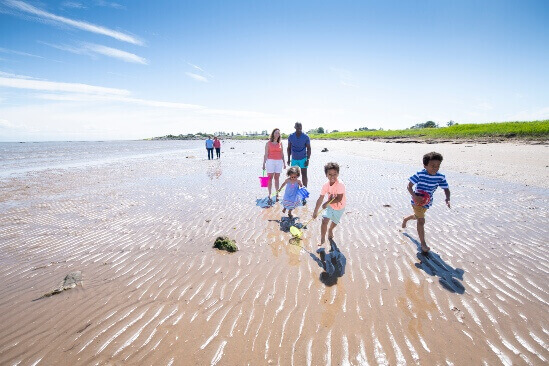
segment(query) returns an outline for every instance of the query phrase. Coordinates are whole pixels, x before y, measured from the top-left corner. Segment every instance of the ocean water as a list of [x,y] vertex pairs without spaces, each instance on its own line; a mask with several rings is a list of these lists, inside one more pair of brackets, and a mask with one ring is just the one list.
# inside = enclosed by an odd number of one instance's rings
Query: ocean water
[[27,173],[51,169],[62,169],[98,165],[126,159],[139,158],[149,156],[169,154],[196,154],[204,150],[204,142],[197,140],[191,141],[98,141],[68,142],[30,142],[26,143],[12,142],[0,142],[0,178],[2,179],[20,176]]

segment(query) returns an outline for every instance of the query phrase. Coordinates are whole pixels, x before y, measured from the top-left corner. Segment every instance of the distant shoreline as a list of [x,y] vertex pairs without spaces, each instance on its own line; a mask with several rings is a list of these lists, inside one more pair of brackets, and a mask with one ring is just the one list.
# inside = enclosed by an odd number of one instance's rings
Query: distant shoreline
[[[334,131],[330,133],[316,133],[308,132],[309,137],[314,140],[345,140],[350,141],[355,140],[378,141],[390,143],[440,143],[444,142],[457,143],[485,143],[518,142],[530,144],[546,144],[549,140],[549,119],[539,121],[525,121],[476,124],[457,124],[447,127],[419,128],[413,128],[402,130],[371,130],[365,129],[358,131]],[[169,135],[151,138],[150,140],[199,140],[207,138],[210,134],[198,133],[199,134],[176,135]],[[269,136],[264,134],[244,135],[218,135],[222,139],[247,140],[265,140]],[[281,138],[286,139],[287,135],[283,133]]]
[[[479,137],[445,138],[399,137],[389,137],[385,138],[375,137],[342,137],[338,138],[334,137],[322,138],[310,134],[310,139],[318,141],[324,140],[327,141],[373,141],[386,143],[405,144],[431,144],[446,143],[459,144],[474,143],[481,144],[504,143],[519,143],[533,145],[542,145],[549,144],[549,135],[542,138],[518,138],[514,137],[502,138]],[[220,139],[224,140],[245,141],[258,140],[260,141],[268,139],[268,136],[221,136]],[[205,138],[186,138],[182,139],[174,138],[167,138],[157,137],[159,138],[144,139],[151,141],[200,141]],[[282,135],[283,140],[287,140],[287,135]]]
[[374,141],[386,143],[405,144],[437,144],[441,143],[462,144],[473,143],[480,144],[503,143],[518,143],[540,145],[549,144],[549,136],[542,139],[524,138],[517,138],[513,137],[507,138],[496,138],[468,137],[448,139],[446,138],[428,138],[406,137],[396,137],[394,138],[333,138],[327,139],[319,138],[314,140],[332,140],[355,141]]

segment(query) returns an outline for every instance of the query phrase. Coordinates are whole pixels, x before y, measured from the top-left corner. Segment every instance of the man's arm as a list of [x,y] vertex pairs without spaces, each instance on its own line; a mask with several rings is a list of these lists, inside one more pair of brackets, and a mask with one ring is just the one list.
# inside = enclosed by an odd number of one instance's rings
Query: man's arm
[[292,146],[290,141],[288,137],[288,140],[287,155],[288,159],[287,162],[289,166],[291,163],[291,146]]
[[310,143],[309,142],[306,146],[307,150],[307,159],[305,165],[306,166],[310,165],[309,164],[309,162],[312,150]]

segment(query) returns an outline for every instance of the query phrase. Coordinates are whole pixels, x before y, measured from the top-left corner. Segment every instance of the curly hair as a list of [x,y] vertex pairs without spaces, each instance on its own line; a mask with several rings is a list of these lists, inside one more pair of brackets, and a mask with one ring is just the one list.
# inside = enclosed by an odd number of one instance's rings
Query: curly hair
[[287,175],[288,177],[293,174],[296,174],[298,178],[300,175],[300,171],[299,167],[295,166],[292,167],[290,167],[287,171]]
[[439,153],[435,152],[431,152],[426,154],[423,157],[423,164],[424,166],[428,165],[431,160],[443,162],[443,156]]
[[328,170],[332,170],[331,169],[338,171],[336,172],[339,173],[340,168],[338,163],[334,162],[328,162],[324,167],[325,174],[327,174]]

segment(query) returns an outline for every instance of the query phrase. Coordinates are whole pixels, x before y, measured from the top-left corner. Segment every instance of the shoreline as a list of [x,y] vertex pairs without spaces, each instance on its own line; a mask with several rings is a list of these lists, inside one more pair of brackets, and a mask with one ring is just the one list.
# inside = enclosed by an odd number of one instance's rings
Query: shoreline
[[[375,141],[389,143],[413,143],[422,144],[445,143],[461,144],[466,143],[492,144],[505,143],[516,143],[540,145],[549,145],[549,136],[543,139],[531,138],[516,138],[486,137],[472,138],[468,137],[458,138],[435,138],[427,137],[425,138],[417,137],[348,137],[337,138],[331,137],[325,138],[308,135],[313,141]],[[261,141],[269,139],[269,135],[261,135],[263,136],[250,137],[221,136],[219,139],[229,141]],[[160,138],[150,138],[139,140],[142,141],[201,141],[205,138],[172,139],[159,137]],[[287,140],[288,134],[282,134],[282,139]]]
[[[410,137],[406,138],[400,137],[396,137],[392,138],[357,138],[333,139],[334,140],[339,140],[352,141],[356,140],[363,141],[377,141],[387,143],[402,143],[429,144],[442,143],[461,144],[468,143],[489,144],[512,143],[530,145],[549,145],[549,136],[545,139],[539,139],[501,138],[455,138],[451,139],[447,138],[422,138]],[[319,138],[313,140],[323,140],[325,139],[320,138]]]
[[[335,131],[325,133],[323,128],[312,129],[306,132],[311,139],[345,139],[352,140],[356,139],[377,140],[396,140],[407,141],[414,140],[418,142],[432,140],[437,142],[458,140],[479,141],[512,141],[516,140],[523,141],[532,141],[549,142],[549,120],[537,120],[535,121],[518,121],[506,122],[454,124],[446,127],[438,126],[415,128],[419,125],[411,128],[394,130],[372,129],[362,129],[351,131]],[[204,138],[213,134],[197,133],[199,134],[175,135],[169,135],[153,137],[153,139]],[[268,135],[236,135],[240,139],[267,139]],[[231,131],[231,135],[226,135],[222,138],[235,137]],[[282,138],[287,138],[288,134],[282,133]],[[319,134],[312,131],[323,131]]]

